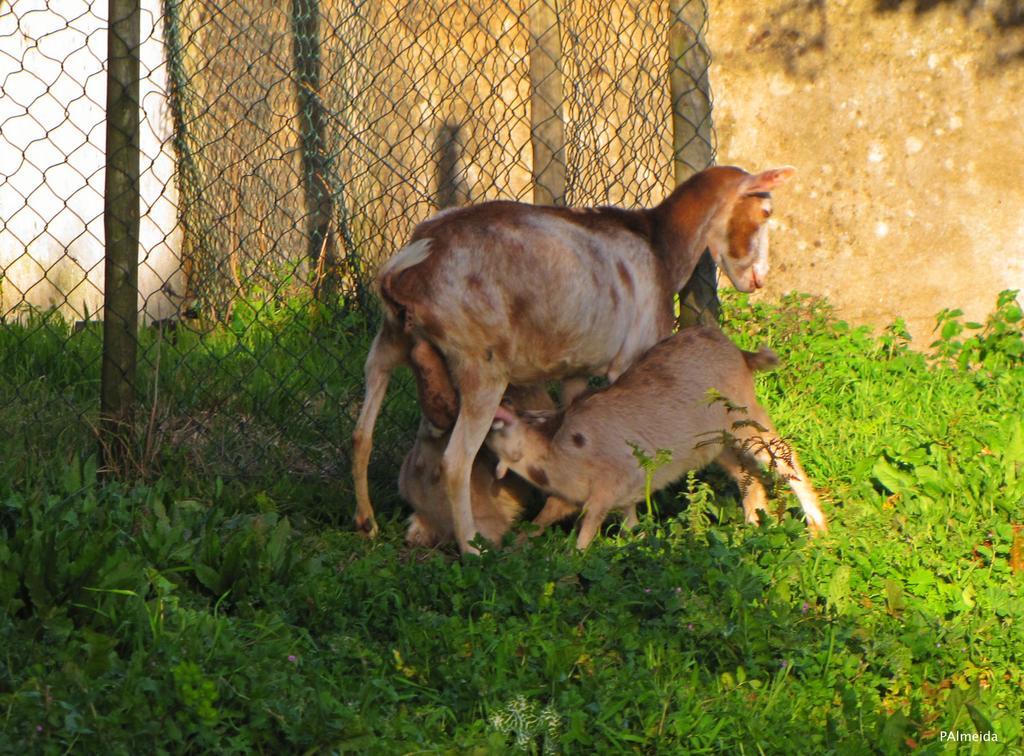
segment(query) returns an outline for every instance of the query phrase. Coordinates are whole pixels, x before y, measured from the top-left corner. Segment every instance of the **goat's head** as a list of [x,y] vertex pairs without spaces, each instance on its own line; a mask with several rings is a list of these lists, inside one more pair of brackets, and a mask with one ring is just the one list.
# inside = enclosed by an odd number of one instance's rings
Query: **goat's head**
[[725,195],[721,210],[711,221],[708,231],[707,242],[713,258],[737,289],[744,292],[750,292],[763,286],[769,268],[767,222],[772,213],[771,190],[784,182],[796,172],[793,167],[783,167],[756,174],[737,173],[723,174],[723,191]]
[[486,443],[499,459],[495,477],[502,478],[510,467],[522,462],[524,458],[537,456],[540,452],[539,447],[546,443],[557,428],[561,416],[558,411],[549,409],[517,412],[508,403],[503,403],[496,411]]

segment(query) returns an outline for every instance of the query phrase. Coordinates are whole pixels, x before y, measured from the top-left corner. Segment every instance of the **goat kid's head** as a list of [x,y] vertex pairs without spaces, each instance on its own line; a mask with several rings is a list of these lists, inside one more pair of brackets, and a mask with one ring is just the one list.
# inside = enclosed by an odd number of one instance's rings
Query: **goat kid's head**
[[495,474],[496,478],[501,479],[510,467],[522,462],[539,440],[538,433],[546,438],[550,436],[549,429],[558,413],[553,410],[540,410],[526,411],[518,413],[507,404],[502,404],[497,408],[486,442],[499,459]]
[[763,287],[769,268],[767,222],[772,213],[771,190],[787,180],[796,172],[792,166],[767,170],[757,174],[744,174],[731,192],[731,200],[726,203],[722,212],[712,221],[707,240],[713,258],[739,291],[750,292]]

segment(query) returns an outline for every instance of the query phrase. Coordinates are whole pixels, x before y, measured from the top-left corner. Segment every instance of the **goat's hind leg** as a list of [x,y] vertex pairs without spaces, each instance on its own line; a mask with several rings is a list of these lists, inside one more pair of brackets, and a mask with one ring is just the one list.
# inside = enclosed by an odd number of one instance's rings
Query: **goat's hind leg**
[[749,451],[761,464],[777,471],[798,498],[812,534],[819,534],[827,532],[827,520],[820,506],[817,495],[792,446],[779,437],[774,427],[763,408],[756,405],[751,408],[751,417],[759,424],[765,428],[766,432],[756,434],[748,441]]
[[357,502],[356,506],[355,525],[357,531],[371,538],[375,537],[378,531],[368,487],[368,466],[372,448],[374,428],[393,370],[406,359],[410,346],[408,339],[394,324],[386,320],[371,345],[364,368],[366,387],[365,397],[353,435],[352,471]]
[[446,493],[451,511],[456,537],[460,550],[465,553],[478,551],[469,543],[478,535],[471,504],[470,483],[473,462],[484,442],[507,385],[507,381],[474,366],[452,371],[457,377],[460,399],[458,416],[443,456],[442,471]]
[[755,459],[747,454],[738,452],[730,446],[726,446],[715,460],[735,481],[740,490],[746,523],[755,524],[759,522],[758,511],[766,511],[767,494],[760,478],[761,474]]

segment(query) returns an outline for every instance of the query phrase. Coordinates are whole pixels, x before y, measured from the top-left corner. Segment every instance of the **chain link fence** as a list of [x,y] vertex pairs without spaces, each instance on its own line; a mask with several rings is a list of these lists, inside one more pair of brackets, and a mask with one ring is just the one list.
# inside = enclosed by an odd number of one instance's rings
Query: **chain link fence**
[[[3,0],[0,5],[0,337],[4,383],[1,399],[41,453],[58,438],[84,439],[95,429],[109,460],[138,474],[176,462],[200,477],[287,477],[318,482],[337,501],[348,501],[349,436],[362,396],[362,364],[376,320],[371,276],[420,221],[443,207],[500,198],[571,205],[653,206],[685,177],[713,162],[705,0],[481,0],[290,0],[146,0],[141,3],[73,0]],[[393,479],[417,421],[409,377],[384,408],[375,455],[380,501],[394,496]],[[715,267],[706,259],[684,299],[684,319],[716,316]]]

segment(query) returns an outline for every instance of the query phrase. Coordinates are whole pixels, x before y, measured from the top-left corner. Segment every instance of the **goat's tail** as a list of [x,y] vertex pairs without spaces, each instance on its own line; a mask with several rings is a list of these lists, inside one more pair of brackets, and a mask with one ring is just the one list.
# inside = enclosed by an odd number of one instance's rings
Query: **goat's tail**
[[780,362],[778,355],[770,349],[763,347],[756,352],[742,351],[743,357],[749,368],[753,371],[760,371],[771,370],[777,367]]
[[379,280],[417,265],[430,255],[433,238],[420,238],[400,248],[381,268],[378,275]]
[[390,316],[397,322],[403,320],[405,308],[401,301],[401,296],[395,291],[396,287],[401,289],[401,280],[402,274],[426,260],[431,254],[432,238],[422,238],[411,242],[398,250],[380,269],[374,281],[374,286],[377,293],[386,306],[385,314]]

